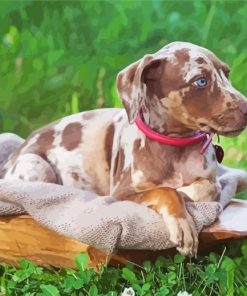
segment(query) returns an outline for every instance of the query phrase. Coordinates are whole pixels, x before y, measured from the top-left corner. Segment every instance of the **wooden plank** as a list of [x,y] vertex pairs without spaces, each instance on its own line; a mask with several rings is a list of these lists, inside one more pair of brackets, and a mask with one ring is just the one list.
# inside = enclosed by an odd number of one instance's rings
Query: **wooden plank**
[[231,203],[224,210],[219,217],[217,221],[210,226],[205,228],[202,232],[200,238],[201,243],[206,240],[211,241],[219,240],[231,238],[231,239],[236,238],[240,238],[247,237],[247,200],[241,200],[233,199]]
[[[130,261],[138,264],[145,260],[153,260],[160,255],[174,254],[176,251],[172,249],[160,251],[130,250],[119,250],[118,253],[108,256],[102,252],[80,242],[62,236],[40,225],[29,216],[24,215],[20,216],[12,216],[0,217],[0,262],[4,262],[16,265],[20,259],[26,259],[43,266],[68,267],[74,267],[74,258],[80,251],[88,251],[90,258],[89,267],[96,267],[100,262],[110,263],[114,265],[119,264],[123,264]],[[212,225],[206,228],[200,233],[199,240],[200,240],[199,249],[202,250],[222,241],[229,239],[247,238],[247,201],[239,200],[233,200],[220,216],[218,220]]]

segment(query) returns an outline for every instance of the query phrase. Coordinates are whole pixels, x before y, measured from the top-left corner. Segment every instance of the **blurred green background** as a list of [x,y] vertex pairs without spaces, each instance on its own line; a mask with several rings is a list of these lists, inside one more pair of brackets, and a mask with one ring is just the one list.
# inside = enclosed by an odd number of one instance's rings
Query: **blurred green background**
[[[247,1],[115,1],[0,1],[0,126],[1,132],[11,131],[25,137],[36,128],[69,114],[88,109],[122,105],[116,93],[115,82],[116,75],[120,69],[140,58],[145,54],[155,52],[167,43],[177,40],[192,42],[209,48],[230,65],[232,69],[230,77],[234,86],[247,95]],[[245,132],[241,136],[231,139],[221,138],[221,143],[225,148],[226,154],[225,163],[238,167],[247,167],[247,141]]]

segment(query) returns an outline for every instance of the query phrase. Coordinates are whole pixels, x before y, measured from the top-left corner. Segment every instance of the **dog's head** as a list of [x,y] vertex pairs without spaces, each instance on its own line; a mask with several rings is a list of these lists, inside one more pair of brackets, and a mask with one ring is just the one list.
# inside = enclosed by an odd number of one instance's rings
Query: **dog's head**
[[126,68],[118,74],[117,81],[118,92],[127,112],[130,123],[133,123],[140,109],[144,112],[152,114],[150,119],[159,130],[165,131],[166,121],[169,121],[170,126],[174,123],[175,131],[178,126],[180,131],[187,130],[200,130],[208,132],[213,132],[224,135],[235,135],[241,132],[247,126],[247,102],[244,96],[233,87],[228,79],[229,72],[229,67],[217,58],[213,53],[206,49],[189,43],[181,42],[175,42],[169,44],[153,55],[146,55],[140,60]]

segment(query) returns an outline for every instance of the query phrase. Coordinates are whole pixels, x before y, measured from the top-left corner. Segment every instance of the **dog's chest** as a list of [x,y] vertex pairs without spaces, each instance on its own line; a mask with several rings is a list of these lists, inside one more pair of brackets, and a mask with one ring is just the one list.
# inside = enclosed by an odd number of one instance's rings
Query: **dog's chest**
[[175,164],[176,170],[178,172],[182,175],[183,182],[182,186],[189,185],[196,181],[200,179],[205,179],[216,180],[216,174],[217,162],[213,145],[210,145],[202,155],[199,151],[200,149],[200,144],[193,148],[189,148],[184,156],[185,160],[184,162],[180,162]]
[[114,187],[113,191],[115,196],[127,194],[131,194],[131,192],[139,192],[151,189],[155,187],[166,187],[179,188],[188,185],[201,178],[212,179],[216,178],[216,166],[215,153],[213,147],[210,145],[202,156],[199,152],[201,143],[192,147],[183,147],[165,146],[162,144],[152,142],[138,132],[133,140],[128,142],[128,146],[124,145],[120,146],[115,172],[117,172],[117,178],[115,178]]

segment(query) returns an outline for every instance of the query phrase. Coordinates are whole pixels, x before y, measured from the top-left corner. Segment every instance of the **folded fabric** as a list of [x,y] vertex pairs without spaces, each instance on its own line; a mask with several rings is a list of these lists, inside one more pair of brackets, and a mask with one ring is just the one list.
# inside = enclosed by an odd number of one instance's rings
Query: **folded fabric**
[[[128,201],[118,201],[110,197],[106,197],[98,196],[90,192],[76,189],[71,187],[39,182],[12,181],[8,180],[0,180],[0,215],[28,213],[36,220],[42,224],[55,231],[66,236],[76,239],[84,243],[109,252],[115,249],[147,249],[151,250],[166,249],[174,246],[169,240],[169,235],[166,225],[161,216],[151,209],[141,205]],[[211,224],[218,216],[223,207],[217,202],[186,202],[187,209],[193,218],[198,232],[205,226]]]
[[24,139],[15,134],[11,133],[4,133],[0,134],[0,149],[1,147],[0,156],[0,164],[6,160],[10,154],[11,153],[21,145],[24,141]]

